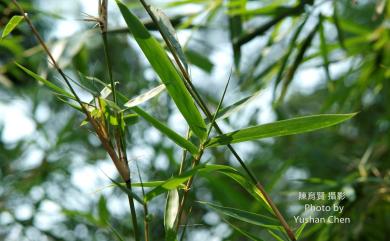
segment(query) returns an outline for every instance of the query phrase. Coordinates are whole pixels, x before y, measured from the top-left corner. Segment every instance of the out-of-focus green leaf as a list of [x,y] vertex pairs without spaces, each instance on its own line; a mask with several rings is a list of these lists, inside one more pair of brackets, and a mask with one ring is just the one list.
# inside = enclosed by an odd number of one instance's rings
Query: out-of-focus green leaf
[[303,42],[296,56],[292,65],[288,71],[284,80],[280,96],[278,102],[279,103],[282,101],[286,94],[288,87],[293,79],[298,68],[302,62],[304,58],[304,56],[306,52],[309,48],[314,37],[319,27],[320,23],[318,21],[318,23],[307,36],[303,41]]
[[126,115],[123,116],[124,123],[125,121],[126,126],[130,126],[133,125],[138,122],[139,118],[139,115],[135,114],[128,114]]
[[130,31],[150,63],[165,85],[170,96],[172,97],[178,108],[194,133],[203,140],[206,136],[206,125],[201,115],[184,84],[181,77],[166,53],[162,47],[157,41],[147,30],[137,17],[133,15],[125,5],[118,1],[117,2],[120,10],[127,24]]
[[302,224],[301,224],[299,228],[296,230],[295,235],[296,239],[300,239],[299,238],[301,235],[307,223],[306,222]]
[[208,58],[197,52],[192,50],[186,50],[185,53],[187,58],[190,63],[198,67],[208,73],[210,73],[212,70],[214,66],[214,65]]
[[339,41],[340,45],[343,49],[347,49],[345,47],[345,40],[344,33],[341,27],[339,18],[339,14],[338,5],[337,1],[334,1],[333,4],[333,18],[334,22],[337,32],[338,41]]
[[189,151],[191,154],[196,155],[198,152],[198,148],[193,144],[189,141],[177,133],[155,118],[144,111],[140,108],[136,106],[132,108],[133,111],[140,116],[157,129],[177,144],[182,147]]
[[249,233],[246,231],[245,231],[237,226],[229,222],[225,219],[224,218],[224,222],[225,222],[235,229],[236,230],[243,235],[253,241],[263,241],[263,240],[259,238],[254,235]]
[[130,100],[123,105],[126,107],[133,107],[143,103],[147,101],[161,93],[165,88],[165,85],[162,84],[136,97]]
[[290,41],[288,49],[284,55],[282,61],[281,60],[281,65],[278,70],[278,74],[277,74],[274,86],[274,97],[275,95],[276,89],[280,82],[281,82],[285,68],[286,68],[289,57],[293,51],[295,47],[296,42],[302,30],[306,23],[309,16],[310,15],[306,15],[302,22],[297,28],[294,33]]
[[332,79],[330,73],[329,66],[328,49],[324,29],[325,28],[324,23],[323,17],[324,16],[320,15],[320,24],[319,28],[320,44],[321,55],[323,59],[324,68],[327,78],[328,82],[328,86],[332,86]]
[[[234,63],[237,70],[239,70],[239,66],[241,55],[241,46],[237,45],[234,44],[234,41],[241,36],[242,32],[242,17],[239,13],[234,15],[229,15],[229,27],[230,37],[233,49]],[[228,11],[232,11],[237,9],[241,9],[245,8],[246,2],[247,1],[235,0],[229,0],[228,3]]]
[[104,225],[109,221],[110,214],[108,209],[107,206],[107,202],[104,196],[102,195],[101,195],[98,202],[98,215],[101,223]]
[[210,147],[224,145],[265,138],[282,136],[298,134],[316,130],[335,125],[342,122],[347,120],[353,117],[356,113],[350,114],[327,114],[308,116],[301,117],[289,119],[256,126],[243,129],[235,131],[213,138],[206,143],[206,147]]
[[273,237],[278,241],[287,241],[290,239],[283,239],[281,236],[283,235],[278,235],[277,233],[272,231],[273,230],[267,230],[271,235]]
[[88,212],[84,212],[76,210],[64,209],[63,208],[62,213],[65,215],[72,218],[81,218],[85,220],[91,224],[99,226],[101,224],[98,219],[96,219],[92,213]]
[[279,225],[279,221],[275,218],[250,212],[247,211],[234,208],[221,206],[213,203],[200,201],[198,202],[207,206],[215,211],[219,213],[239,220],[244,222],[262,227],[269,229],[272,229],[279,230],[281,226]]
[[278,1],[274,1],[270,4],[269,5],[258,8],[252,9],[243,9],[229,10],[228,14],[232,15],[236,15],[237,14],[242,15],[246,17],[250,17],[255,15],[270,16],[277,16],[283,14],[284,14],[292,9],[291,7],[283,6],[280,4],[286,1],[282,0],[276,0]]
[[173,241],[177,240],[177,235],[175,229],[175,224],[179,209],[180,204],[179,203],[179,195],[177,189],[173,189],[169,191],[167,195],[165,211],[164,216],[164,225],[166,234],[165,236],[165,240],[168,241]]
[[2,33],[2,38],[4,38],[10,34],[18,25],[23,19],[25,17],[21,16],[15,15],[9,21],[5,27]]

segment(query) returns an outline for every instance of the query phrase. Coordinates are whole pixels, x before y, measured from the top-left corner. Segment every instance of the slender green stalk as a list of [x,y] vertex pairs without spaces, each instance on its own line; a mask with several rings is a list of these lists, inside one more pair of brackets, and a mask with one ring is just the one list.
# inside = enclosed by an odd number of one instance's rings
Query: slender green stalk
[[[199,164],[205,148],[204,145],[208,138],[210,134],[213,127],[213,123],[215,122],[216,118],[221,107],[229,85],[231,75],[229,75],[229,77],[221,98],[218,105],[215,113],[213,117],[208,131],[206,140],[200,145],[199,152],[198,156],[194,159],[192,168],[196,167]],[[179,209],[179,211],[177,219],[177,224],[176,229],[178,230],[180,223],[181,217],[184,210],[185,204],[188,194],[193,182],[194,176],[192,176],[187,182]]]
[[[143,0],[139,0],[152,19],[156,24],[162,36],[174,58],[176,63],[184,77],[184,82],[188,90],[196,102],[202,110],[208,119],[211,121],[213,117],[211,113],[208,109],[205,103],[196,90],[189,77],[188,73],[182,64],[173,47],[167,37],[164,33],[158,26],[156,17],[150,9],[150,6]],[[251,180],[256,186],[261,193],[262,193],[269,204],[285,230],[287,234],[292,241],[296,240],[295,236],[291,229],[268,194],[264,189],[253,173],[246,165],[242,159],[230,144],[226,145],[233,155],[238,161],[245,171]],[[213,125],[217,132],[222,135],[224,133],[216,122],[214,122]]]
[[[180,164],[178,176],[179,174],[180,176],[184,168],[184,163],[188,153],[188,150],[187,149],[183,149],[181,162]],[[191,132],[189,128],[188,127],[186,138],[187,141],[190,137],[190,134]]]
[[[179,229],[181,217],[183,213],[188,194],[193,182],[194,178],[194,176],[191,176],[187,182],[184,191],[182,199],[179,207],[179,211],[177,216],[176,229],[177,230]],[[199,163],[204,152],[204,147],[205,146],[201,145],[199,150],[199,154],[195,157],[193,161],[192,168],[195,168]]]
[[[147,202],[144,201],[143,203],[144,215],[144,233],[145,241],[149,241],[149,228],[148,211],[148,207]],[[141,184],[141,188],[143,196],[143,199],[145,196],[145,192],[142,179],[139,168],[138,164],[136,161],[136,166],[139,178]]]
[[[101,31],[104,49],[105,60],[108,71],[111,87],[113,99],[114,103],[117,104],[116,86],[113,79],[112,70],[112,65],[110,59],[108,48],[107,30],[108,26],[108,0],[99,0],[99,17],[98,21]],[[116,142],[117,147],[117,151],[120,159],[125,165],[129,169],[127,157],[126,148],[125,134],[122,129],[122,119],[120,115],[116,110],[115,112],[115,116],[118,122],[118,126],[114,128],[114,134]],[[137,241],[139,240],[139,230],[137,221],[137,217],[135,209],[134,200],[132,196],[128,195],[128,198],[132,221],[135,239]],[[128,180],[124,180],[128,189],[132,192],[131,178],[129,170]]]
[[[137,218],[135,214],[136,213],[134,204],[134,200],[133,199],[129,194],[128,197],[131,213],[132,220],[133,224],[134,236],[135,240],[137,241],[141,240],[139,238],[139,232],[137,222]],[[126,187],[130,190],[128,191],[132,192],[131,180],[130,178],[127,182],[126,180]]]

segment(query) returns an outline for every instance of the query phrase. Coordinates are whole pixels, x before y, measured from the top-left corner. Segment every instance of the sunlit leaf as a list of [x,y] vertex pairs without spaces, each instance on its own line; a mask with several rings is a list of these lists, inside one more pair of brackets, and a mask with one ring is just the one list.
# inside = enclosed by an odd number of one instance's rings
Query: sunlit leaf
[[209,147],[224,145],[265,138],[282,136],[298,134],[312,131],[338,124],[351,118],[356,114],[354,113],[350,114],[326,114],[309,116],[299,117],[256,126],[242,129],[235,131],[213,138],[205,144]]
[[215,211],[219,213],[239,220],[247,223],[262,227],[269,229],[274,229],[279,230],[280,226],[278,220],[272,217],[267,216],[254,213],[243,210],[238,209],[229,207],[226,207],[212,203],[200,201],[198,202],[207,206]]
[[206,138],[206,125],[200,113],[191,97],[175,67],[162,47],[152,35],[147,30],[137,17],[133,15],[125,5],[118,1],[116,1],[131,33],[132,32],[135,39],[153,68],[159,76],[166,87],[170,96],[172,97],[178,108],[194,133],[202,139]]
[[15,63],[18,67],[22,69],[25,73],[29,75],[38,81],[45,85],[53,91],[66,97],[71,99],[75,99],[75,97],[71,94],[66,91],[60,87],[45,79],[40,76],[29,70],[23,66],[17,63]]
[[24,17],[22,16],[14,15],[9,21],[5,27],[2,33],[2,38],[4,38],[10,34],[18,25],[23,19]]
[[179,203],[179,195],[177,189],[173,189],[169,191],[168,192],[166,202],[164,217],[164,224],[166,235],[165,241],[172,241],[177,240],[177,235],[175,229],[175,224],[179,209],[180,204]]
[[258,237],[245,231],[241,228],[231,223],[224,219],[224,222],[228,223],[228,224],[240,233],[246,237],[253,241],[263,241],[263,239],[261,239]]
[[130,100],[123,105],[126,107],[133,107],[143,103],[147,101],[161,93],[165,88],[165,85],[162,84],[136,97]]

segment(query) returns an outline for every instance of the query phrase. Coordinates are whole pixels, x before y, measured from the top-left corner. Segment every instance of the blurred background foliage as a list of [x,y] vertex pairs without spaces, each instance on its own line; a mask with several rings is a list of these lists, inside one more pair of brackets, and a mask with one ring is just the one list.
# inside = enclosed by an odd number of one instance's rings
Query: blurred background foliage
[[[232,83],[225,100],[227,105],[248,96],[253,96],[245,107],[220,123],[226,131],[249,125],[308,114],[360,112],[354,119],[341,125],[312,133],[236,145],[238,150],[272,196],[294,229],[298,228],[292,217],[303,212],[303,202],[298,200],[298,192],[321,191],[345,191],[348,197],[340,204],[346,207],[343,216],[351,218],[351,224],[310,224],[305,227],[300,240],[389,240],[390,206],[389,182],[390,146],[390,82],[390,36],[389,27],[390,5],[387,0],[312,0],[290,1],[200,0],[180,1],[152,1],[156,5],[163,9],[171,19],[191,66],[191,73],[195,84],[206,97],[211,108],[215,108],[229,73],[233,69]],[[0,240],[113,240],[117,234],[126,238],[132,233],[124,195],[113,188],[104,188],[111,183],[106,176],[116,177],[116,172],[95,136],[84,127],[79,127],[83,118],[15,66],[15,61],[54,81],[61,83],[25,23],[0,42]],[[100,91],[101,86],[80,76],[92,76],[107,82],[102,45],[97,28],[82,19],[97,12],[97,1],[73,1],[60,2],[56,1],[21,1],[62,66],[72,78],[83,81],[96,91]],[[109,43],[114,69],[114,78],[120,82],[119,89],[129,97],[135,96],[155,86],[158,80],[129,35],[115,5],[110,2]],[[144,122],[139,121],[129,134],[128,144],[133,176],[137,176],[137,165],[140,169],[143,180],[163,180],[178,172],[180,150]],[[247,240],[237,229],[244,230],[264,240],[273,240],[272,236],[264,229],[219,214],[196,202],[192,202],[193,206],[188,223],[187,240]],[[239,186],[221,174],[198,177],[190,193],[190,200],[212,201],[230,207],[241,208],[258,213],[262,207]],[[148,102],[147,107],[150,113],[167,123],[184,135],[187,129],[167,94],[162,94],[159,98]],[[161,196],[152,202],[151,211],[152,240],[161,240],[164,235],[161,206],[165,204]],[[0,0],[0,29],[18,12],[9,0]],[[210,162],[236,165],[229,154],[222,149],[214,149],[207,154]],[[132,0],[127,3],[145,21],[145,25],[152,31],[156,29],[140,6]],[[86,92],[82,99],[92,98]]]

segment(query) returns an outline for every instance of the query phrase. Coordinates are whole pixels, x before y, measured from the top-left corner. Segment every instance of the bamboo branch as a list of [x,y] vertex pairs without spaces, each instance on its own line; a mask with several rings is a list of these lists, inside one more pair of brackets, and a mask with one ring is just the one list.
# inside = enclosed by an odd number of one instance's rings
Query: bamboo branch
[[[116,87],[113,79],[112,70],[112,65],[110,59],[108,48],[108,40],[107,36],[108,22],[108,0],[99,0],[99,8],[98,10],[99,14],[98,23],[100,28],[103,41],[105,59],[111,85],[112,94],[114,103],[117,104]],[[119,155],[120,162],[125,165],[129,173],[128,178],[124,180],[128,189],[132,192],[131,178],[130,173],[130,169],[128,163],[126,150],[125,135],[122,129],[122,119],[116,110],[115,112],[115,116],[118,122],[118,126],[114,128],[114,132],[115,140],[117,148]],[[129,206],[131,214],[135,240],[139,241],[139,230],[137,221],[137,217],[135,209],[134,200],[132,196],[128,195]]]
[[[257,179],[253,173],[246,165],[242,159],[235,150],[229,143],[227,146],[234,156],[238,161],[245,171],[253,183],[264,196],[274,212],[276,216],[282,225],[290,239],[293,241],[297,241],[296,240],[295,236],[291,229],[270,197],[261,184]],[[182,64],[173,47],[164,32],[159,28],[159,31],[173,56],[175,61],[184,77],[184,82],[188,90],[198,105],[202,110],[206,116],[211,122],[213,118],[205,103],[196,90],[194,86],[191,81],[188,73]],[[152,19],[157,25],[158,22],[156,17],[150,9],[150,6],[143,0],[139,0]],[[219,134],[223,135],[223,132],[219,126],[215,121],[213,125],[216,130]]]

